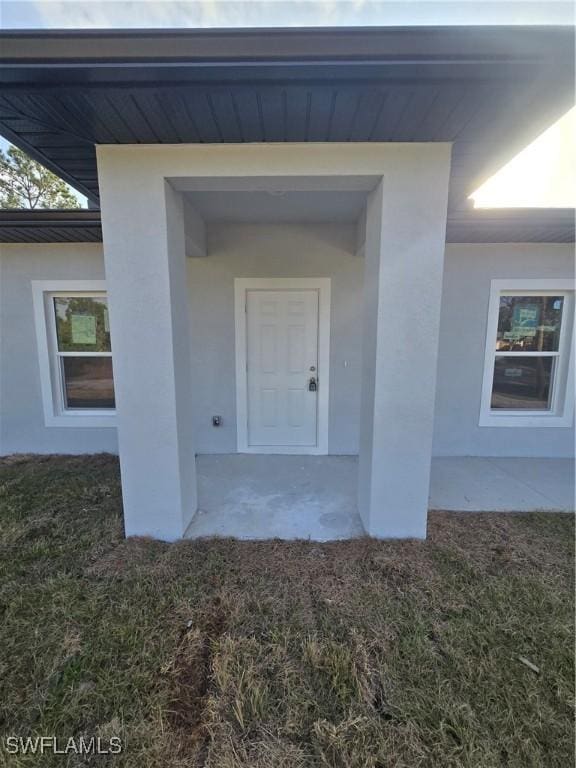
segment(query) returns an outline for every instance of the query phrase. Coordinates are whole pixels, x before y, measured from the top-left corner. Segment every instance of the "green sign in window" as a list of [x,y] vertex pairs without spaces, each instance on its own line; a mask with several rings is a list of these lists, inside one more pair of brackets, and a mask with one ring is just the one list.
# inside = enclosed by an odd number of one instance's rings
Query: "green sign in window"
[[540,307],[535,304],[516,304],[513,309],[511,329],[503,334],[504,338],[510,340],[530,338],[536,336],[540,314]]
[[71,329],[72,343],[76,344],[95,345],[97,341],[96,334],[96,317],[93,315],[85,315],[73,314],[71,317]]

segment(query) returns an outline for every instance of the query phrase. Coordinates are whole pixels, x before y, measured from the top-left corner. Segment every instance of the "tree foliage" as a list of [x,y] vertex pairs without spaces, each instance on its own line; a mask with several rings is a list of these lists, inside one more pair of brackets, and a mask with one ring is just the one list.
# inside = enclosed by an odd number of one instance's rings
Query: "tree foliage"
[[64,181],[29,156],[17,147],[11,146],[6,153],[0,150],[0,208],[81,208],[80,203]]

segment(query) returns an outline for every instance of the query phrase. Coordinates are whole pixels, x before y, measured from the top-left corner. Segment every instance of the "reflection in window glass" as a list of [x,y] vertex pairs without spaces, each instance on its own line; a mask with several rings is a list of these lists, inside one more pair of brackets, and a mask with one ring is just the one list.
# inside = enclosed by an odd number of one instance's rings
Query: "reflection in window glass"
[[563,305],[563,296],[532,296],[504,295],[500,297],[496,351],[513,351],[517,352],[536,351],[558,351]]
[[107,300],[105,296],[71,296],[69,297],[54,297],[54,305],[57,335],[58,351],[63,352],[70,351],[111,352]]
[[552,376],[556,357],[521,356],[496,356],[491,401],[491,409],[504,409],[549,410],[551,406]]
[[93,357],[89,356],[77,357],[66,356],[61,358],[62,369],[64,382],[65,408],[91,408],[106,409],[115,407],[114,391],[112,369],[112,360],[111,356],[103,357]]

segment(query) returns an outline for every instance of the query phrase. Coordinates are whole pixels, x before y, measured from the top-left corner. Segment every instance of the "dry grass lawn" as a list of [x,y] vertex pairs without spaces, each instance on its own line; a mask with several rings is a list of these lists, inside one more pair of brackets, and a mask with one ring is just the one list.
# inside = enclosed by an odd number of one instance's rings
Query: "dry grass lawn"
[[[379,542],[366,539],[328,544],[205,540],[170,545],[151,540],[123,540],[117,460],[110,456],[86,457],[18,457],[0,462],[0,730],[1,734],[122,737],[123,753],[115,757],[10,756],[0,745],[0,765],[227,768],[418,768],[422,766],[495,768],[566,767],[573,765],[573,519],[563,515],[432,514],[427,542]],[[518,658],[527,659],[540,669],[535,672]]]

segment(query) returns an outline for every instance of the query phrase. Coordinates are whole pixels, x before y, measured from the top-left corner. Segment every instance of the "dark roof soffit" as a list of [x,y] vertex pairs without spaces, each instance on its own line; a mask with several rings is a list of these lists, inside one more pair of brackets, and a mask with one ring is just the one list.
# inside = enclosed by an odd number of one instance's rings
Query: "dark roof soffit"
[[568,27],[431,27],[422,28],[345,28],[198,30],[53,30],[0,32],[0,132],[94,201],[98,198],[95,143],[203,143],[275,141],[454,141],[450,208],[462,207],[465,196],[571,106],[574,89],[574,31]]
[[71,208],[69,209],[0,209],[0,227],[13,225],[22,226],[34,226],[48,223],[53,226],[74,224],[76,226],[80,225],[87,226],[101,226],[101,214],[99,210],[79,208]]

